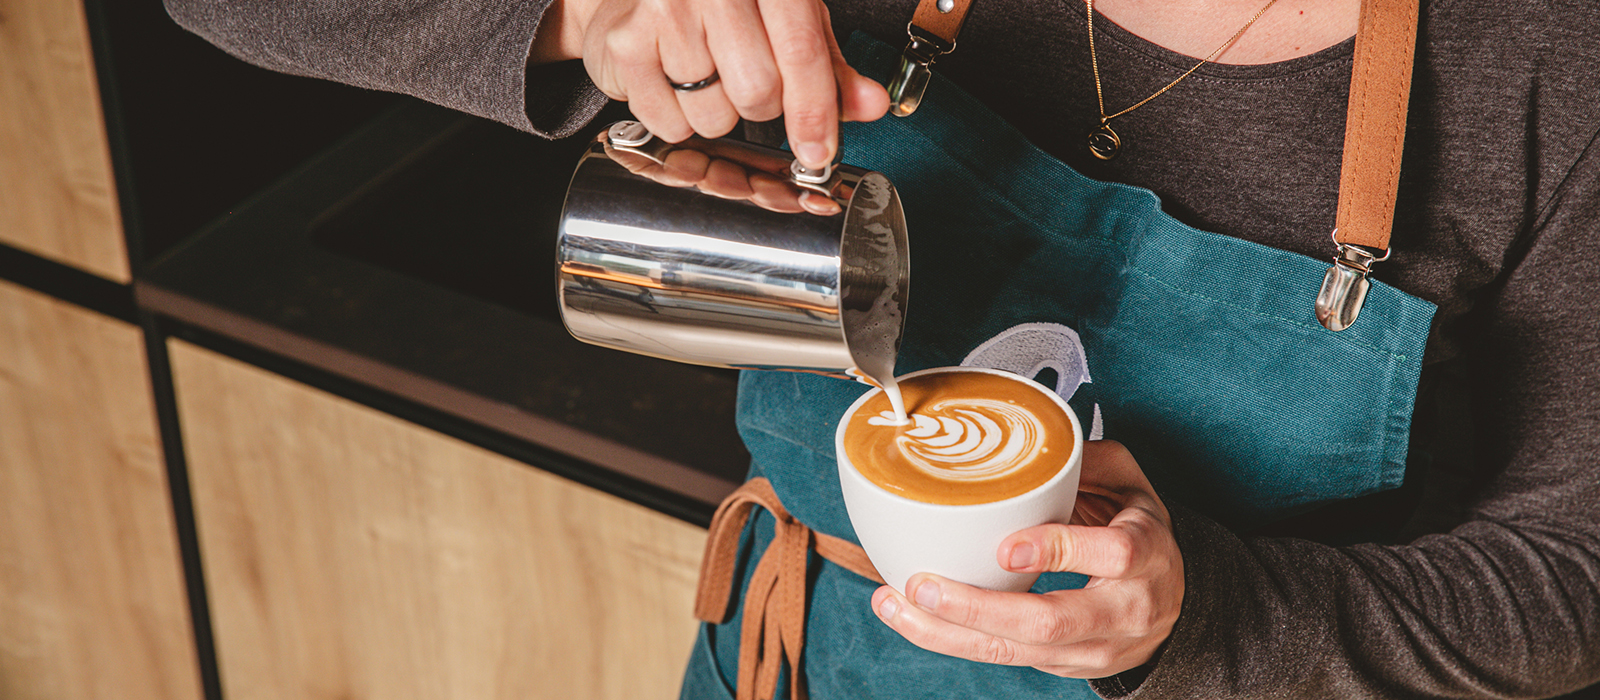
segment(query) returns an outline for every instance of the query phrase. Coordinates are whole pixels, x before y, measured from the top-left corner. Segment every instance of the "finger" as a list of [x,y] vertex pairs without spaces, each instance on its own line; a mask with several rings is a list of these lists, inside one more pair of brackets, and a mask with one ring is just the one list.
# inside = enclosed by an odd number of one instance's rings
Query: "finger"
[[830,21],[824,21],[839,95],[840,115],[842,120],[860,122],[874,121],[887,113],[889,102],[887,91],[882,85],[871,79],[861,75],[847,63],[839,46]]
[[712,159],[695,148],[682,148],[673,150],[666,156],[661,174],[654,179],[664,184],[675,187],[690,187],[699,185],[705,178]]
[[839,204],[833,199],[812,191],[806,191],[801,194],[799,200],[801,205],[812,214],[830,216],[838,213],[842,210]]
[[711,159],[703,181],[699,186],[699,190],[727,199],[747,200],[753,196],[754,192],[744,168],[723,159]]
[[889,108],[889,96],[883,85],[850,69],[849,75],[838,78],[841,82],[840,92],[843,117],[846,121],[867,122],[874,121],[886,115]]
[[[1104,440],[1085,442],[1079,491],[1070,525],[1107,526],[1122,512],[1131,508],[1152,512],[1170,530],[1170,515],[1131,454],[1119,443]],[[1009,541],[1003,544],[998,556],[1002,566],[1023,567],[1028,554],[1036,553],[1038,549],[1011,550],[1016,542]],[[1039,569],[1015,568],[1020,571],[1047,570]],[[1021,559],[1013,563],[1013,557],[1020,555]]]
[[674,93],[667,81],[657,58],[652,58],[617,67],[617,71],[623,84],[630,111],[654,135],[672,143],[678,143],[693,135],[694,131],[684,114]]
[[739,116],[736,110],[726,97],[720,81],[707,87],[692,91],[675,91],[679,104],[691,126],[697,134],[710,138],[719,138],[731,132],[738,123]]
[[[1125,507],[1136,504],[1146,506],[1155,501],[1152,488],[1130,453],[1119,442],[1104,440],[1085,442],[1078,495],[1071,524],[1105,526]],[[1166,519],[1164,507],[1157,507],[1158,512]]]
[[752,202],[765,209],[782,213],[800,213],[804,210],[799,201],[801,191],[792,184],[764,172],[752,171],[748,179],[754,193],[751,198]]
[[1060,591],[1045,595],[984,590],[928,574],[918,574],[907,581],[907,590],[911,601],[919,610],[951,624],[1028,645],[1063,645],[1104,638],[1118,628],[1117,619],[1128,602],[1123,592],[1103,588]]
[[997,562],[1008,570],[1024,572],[1073,572],[1099,578],[1127,579],[1146,574],[1156,565],[1166,562],[1167,542],[1170,538],[1168,527],[1150,509],[1133,507],[1122,510],[1105,526],[1047,524],[1017,532],[1003,540],[997,553]]
[[738,2],[730,4],[716,20],[705,25],[706,42],[712,60],[718,68],[726,98],[741,117],[753,121],[771,121],[782,113],[783,84],[762,19],[755,3]]
[[1146,491],[1153,492],[1150,483],[1127,448],[1120,443],[1112,440],[1100,440],[1084,442],[1082,480],[1116,492]]
[[791,182],[777,177],[760,169],[761,164],[751,165],[748,181],[754,192],[750,199],[759,206],[773,211],[785,213],[796,213],[804,211],[823,216],[835,215],[842,211],[840,204],[831,198],[810,190],[797,187]]
[[738,113],[725,95],[722,80],[706,44],[706,34],[698,19],[685,17],[662,34],[658,41],[661,48],[660,59],[667,82],[676,84],[693,83],[705,80],[714,74],[719,76],[718,82],[693,91],[674,90],[674,94],[687,121],[697,134],[711,138],[721,137],[731,131],[738,122]]
[[1089,490],[1081,486],[1074,504],[1073,515],[1069,523],[1074,525],[1105,526],[1124,508],[1121,500]]
[[[628,101],[619,65],[631,62],[648,62],[655,48],[654,44],[617,27],[618,19],[616,12],[601,8],[590,20],[584,34],[582,48],[582,62],[593,83],[609,98],[620,101]],[[616,10],[616,6],[609,6],[609,10]]]
[[1026,644],[951,623],[919,609],[891,588],[883,586],[872,597],[873,609],[881,620],[912,643],[929,651],[979,662],[1012,666],[1077,666],[1077,644],[1053,647]]
[[716,68],[706,43],[707,37],[700,18],[694,14],[678,12],[668,14],[657,22],[655,41],[659,52],[659,62],[669,83],[692,83],[709,77]]
[[632,173],[658,180],[658,174],[663,168],[661,163],[639,154],[615,148],[607,144],[606,151],[609,157],[615,162],[622,165]]
[[783,85],[782,103],[789,142],[797,158],[808,167],[819,168],[828,165],[837,149],[838,127],[838,95],[820,1],[759,0],[759,5]]
[[610,99],[618,101],[627,101],[627,94],[622,85],[622,80],[617,76],[616,64],[595,54],[586,53],[583,60],[586,71],[597,88]]

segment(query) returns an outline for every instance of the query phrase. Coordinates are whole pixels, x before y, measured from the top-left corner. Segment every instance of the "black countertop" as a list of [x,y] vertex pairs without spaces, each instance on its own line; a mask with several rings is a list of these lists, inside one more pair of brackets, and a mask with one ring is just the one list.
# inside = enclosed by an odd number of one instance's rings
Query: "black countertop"
[[152,263],[135,278],[135,297],[142,308],[434,410],[560,458],[528,462],[631,498],[703,525],[718,502],[741,482],[749,459],[733,428],[735,373],[636,356],[579,343],[564,330],[556,310],[554,256],[556,227],[566,186],[578,155],[599,126],[626,113],[603,115],[587,133],[553,142],[417,101],[404,100]]

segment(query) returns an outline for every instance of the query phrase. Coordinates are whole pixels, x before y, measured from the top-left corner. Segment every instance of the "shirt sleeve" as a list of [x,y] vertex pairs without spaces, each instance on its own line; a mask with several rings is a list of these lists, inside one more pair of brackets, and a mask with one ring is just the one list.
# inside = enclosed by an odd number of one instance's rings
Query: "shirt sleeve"
[[406,94],[551,138],[567,136],[591,121],[608,100],[588,78],[580,62],[573,61],[528,68],[529,51],[550,0],[380,0],[362,3],[345,0],[165,0],[166,9],[177,23],[233,55],[258,66],[290,74],[328,79],[366,88]]
[[1600,458],[1600,265],[1600,139],[1597,134],[1514,249],[1506,271],[1480,302],[1464,377],[1471,409],[1465,453],[1484,477],[1468,489],[1462,521],[1447,532],[1422,536],[1406,544],[1337,547],[1289,538],[1239,536],[1191,511],[1174,506],[1175,532],[1185,560],[1186,594],[1182,614],[1160,657],[1142,680],[1130,674],[1092,681],[1095,691],[1110,698],[1336,698],[1403,697],[1518,698],[1571,694],[1600,680]]

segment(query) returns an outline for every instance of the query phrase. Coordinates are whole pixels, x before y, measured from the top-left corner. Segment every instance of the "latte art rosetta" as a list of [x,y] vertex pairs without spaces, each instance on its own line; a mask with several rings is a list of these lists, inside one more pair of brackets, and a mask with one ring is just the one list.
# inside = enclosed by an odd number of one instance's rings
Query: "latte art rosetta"
[[1024,378],[998,372],[952,369],[907,375],[899,381],[909,419],[897,421],[888,399],[880,392],[867,396],[842,422],[839,445],[851,468],[875,485],[894,494],[922,502],[954,505],[990,503],[1026,493],[1054,478],[1074,452],[1077,432],[1068,412],[1054,393]]
[[[1037,417],[1009,402],[989,399],[971,398],[941,401],[925,407],[911,416],[915,426],[899,431],[893,444],[907,464],[936,479],[959,481],[973,481],[1004,478],[1027,465],[1049,449],[1039,440],[1043,426]],[[867,420],[869,424],[883,426],[896,425],[892,412],[886,411]]]

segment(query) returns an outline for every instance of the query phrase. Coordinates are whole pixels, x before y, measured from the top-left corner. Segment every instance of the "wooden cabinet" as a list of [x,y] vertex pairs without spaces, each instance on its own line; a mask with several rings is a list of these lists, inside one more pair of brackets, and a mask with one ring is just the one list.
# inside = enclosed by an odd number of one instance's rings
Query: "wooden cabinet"
[[224,692],[229,699],[518,698],[540,699],[675,698],[694,635],[692,600],[704,530],[188,344],[172,340],[171,351]]
[[[542,699],[675,698],[694,635],[692,600],[704,530],[176,340],[170,346],[220,676],[228,700],[515,698]],[[0,281],[0,700],[201,700],[201,679],[141,329]],[[0,242],[123,283],[130,275],[83,5],[75,0],[0,0]]]
[[0,242],[122,282],[129,280],[128,258],[121,228],[110,159],[82,2],[74,0],[0,0]]
[[140,329],[0,281],[0,698],[11,700],[110,698],[137,700],[199,700],[199,673]]

